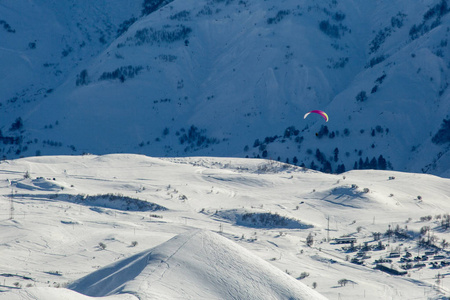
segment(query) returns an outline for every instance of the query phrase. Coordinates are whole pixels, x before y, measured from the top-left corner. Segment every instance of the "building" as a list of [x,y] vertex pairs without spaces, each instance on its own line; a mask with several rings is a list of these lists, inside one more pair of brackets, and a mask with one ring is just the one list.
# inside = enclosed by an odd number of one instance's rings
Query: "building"
[[337,244],[347,244],[356,243],[356,238],[348,237],[344,237],[346,238],[336,238],[335,241]]

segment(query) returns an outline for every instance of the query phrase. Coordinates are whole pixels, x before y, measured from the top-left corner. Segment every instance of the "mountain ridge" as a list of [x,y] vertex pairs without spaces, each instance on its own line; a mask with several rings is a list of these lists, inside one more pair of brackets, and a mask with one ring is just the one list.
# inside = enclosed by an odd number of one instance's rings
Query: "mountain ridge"
[[[0,46],[5,56],[3,64],[12,70],[13,65],[5,61],[25,57],[36,66],[29,73],[19,69],[17,74],[47,74],[38,83],[30,81],[22,83],[10,76],[2,81],[0,108],[5,117],[0,125],[4,145],[0,152],[7,158],[24,156],[92,153],[100,154],[125,152],[159,156],[221,156],[269,158],[330,172],[373,167],[366,162],[383,157],[393,170],[430,173],[446,177],[450,176],[448,126],[450,106],[448,87],[448,44],[449,8],[446,0],[417,3],[354,3],[350,1],[321,1],[317,3],[286,1],[278,4],[250,1],[147,1],[129,6],[121,13],[118,9],[127,5],[118,3],[77,4],[80,11],[69,18],[76,26],[59,24],[63,44],[52,40],[30,43],[27,49],[22,48],[39,30],[31,35],[24,33],[13,20],[21,18],[10,13],[4,21],[14,33],[2,30],[9,37]],[[303,114],[312,109],[326,110],[330,117],[329,123],[310,117],[303,121]],[[60,48],[60,57],[40,55],[41,44],[51,47],[53,54]],[[84,16],[90,23],[77,27],[76,22]],[[101,22],[90,25],[104,7]],[[65,6],[61,4],[47,14],[57,14]],[[47,1],[35,1],[37,7],[46,7]],[[151,8],[149,13],[144,15],[144,7]],[[68,29],[78,34],[68,35]],[[448,135],[437,135],[440,130]]]

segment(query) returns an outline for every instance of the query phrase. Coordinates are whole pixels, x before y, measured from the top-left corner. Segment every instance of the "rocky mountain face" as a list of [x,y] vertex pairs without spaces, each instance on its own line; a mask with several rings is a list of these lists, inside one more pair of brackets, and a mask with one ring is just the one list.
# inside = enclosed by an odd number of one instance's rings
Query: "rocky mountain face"
[[[215,0],[183,1],[179,0],[109,1],[34,0],[30,1],[3,1],[0,5],[0,156],[9,159],[23,156],[94,153],[138,153],[154,156],[213,156],[269,158],[328,172],[341,172],[352,169],[390,169],[412,172],[424,172],[446,177],[450,176],[450,94],[448,89],[450,58],[448,41],[450,32],[450,7],[447,0],[354,2],[350,0],[297,1]],[[304,113],[314,109],[326,110],[330,118],[328,123],[319,116],[311,115],[303,119]]]

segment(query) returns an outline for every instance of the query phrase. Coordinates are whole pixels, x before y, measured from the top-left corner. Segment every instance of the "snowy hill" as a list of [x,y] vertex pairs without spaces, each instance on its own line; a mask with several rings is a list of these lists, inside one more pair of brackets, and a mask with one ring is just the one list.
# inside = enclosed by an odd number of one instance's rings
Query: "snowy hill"
[[[89,299],[95,296],[104,296],[108,299],[132,299],[177,298],[180,288],[188,297],[226,299],[230,294],[242,298],[271,293],[277,299],[309,297],[313,290],[330,299],[440,299],[450,296],[447,283],[450,264],[448,245],[450,238],[450,180],[431,175],[386,171],[358,170],[338,175],[327,174],[273,161],[253,159],[196,157],[188,158],[158,158],[126,154],[99,156],[44,156],[0,162],[0,250],[3,258],[0,263],[0,299]],[[354,239],[354,244],[341,244],[335,238]],[[390,267],[406,275],[390,275]],[[388,269],[382,269],[383,262]]]
[[97,271],[71,284],[68,288],[90,296],[103,296],[119,292],[124,293],[136,294],[139,299],[235,299],[325,299],[325,298],[250,252],[217,234],[206,231],[195,230],[175,237],[169,241],[150,250],[120,261]]
[[[6,158],[40,155],[95,153],[100,154],[123,152],[160,156],[185,156],[264,157],[332,172],[354,169],[391,169],[450,177],[449,130],[450,95],[448,89],[450,7],[446,0],[408,1],[296,1],[214,0],[186,1],[182,0],[108,1],[68,1],[35,0],[30,2],[4,1],[0,6],[0,63],[3,72],[0,78],[1,145],[0,154]],[[315,115],[303,120],[304,113],[312,109],[321,109],[328,112],[331,120],[327,123]]]

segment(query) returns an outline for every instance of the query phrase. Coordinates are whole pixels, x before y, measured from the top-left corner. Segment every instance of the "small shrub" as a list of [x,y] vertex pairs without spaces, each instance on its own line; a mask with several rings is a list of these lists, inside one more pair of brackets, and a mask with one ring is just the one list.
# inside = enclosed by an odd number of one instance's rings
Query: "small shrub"
[[110,80],[119,79],[123,83],[126,79],[133,78],[144,68],[140,66],[138,66],[134,67],[130,65],[131,66],[123,66],[111,72],[104,72],[99,78],[99,80]]
[[350,280],[344,279],[340,279],[338,282],[339,285],[341,286],[345,286],[349,281]]
[[134,38],[136,46],[147,44],[153,45],[155,43],[170,43],[181,40],[187,40],[188,36],[192,31],[192,29],[183,25],[177,25],[170,31],[171,27],[165,28],[158,30],[151,28],[146,28],[136,31]]
[[359,92],[356,96],[356,100],[359,102],[363,102],[366,101],[368,97],[367,96],[366,92],[364,91]]
[[14,29],[5,21],[4,20],[0,20],[0,25],[2,25],[4,29],[5,30],[10,33],[15,33],[15,29]]
[[275,17],[271,18],[268,18],[267,21],[268,24],[276,24],[280,22],[284,17],[290,14],[290,11],[288,10],[280,10]]
[[306,242],[307,246],[311,247],[313,245],[314,241],[314,239],[312,233],[309,233],[306,239]]
[[170,16],[169,18],[172,20],[176,20],[185,21],[189,20],[190,16],[190,12],[185,10],[184,10]]
[[135,17],[133,17],[127,20],[126,20],[120,24],[116,34],[117,37],[121,35],[128,30],[129,27],[137,21],[137,18]]
[[77,75],[76,84],[76,86],[84,85],[88,85],[90,81],[89,78],[88,73],[86,69],[85,69],[81,71],[79,75]]
[[438,145],[449,143],[450,143],[450,119],[444,119],[440,129],[439,130],[433,137],[432,140],[432,142]]
[[377,83],[381,85],[382,84],[384,80],[387,76],[386,74],[381,75],[383,76],[378,77],[375,81],[375,83]]
[[377,51],[385,41],[387,37],[388,37],[391,35],[392,29],[388,27],[387,27],[382,30],[379,30],[379,31],[373,40],[371,41],[370,46],[370,53],[373,53]]
[[369,62],[367,66],[365,67],[371,67],[371,68],[376,65],[384,61],[387,57],[384,55],[380,55],[380,56],[372,58]]
[[324,33],[330,37],[332,38],[339,39],[341,36],[339,28],[339,26],[330,24],[331,23],[327,20],[326,20],[319,22],[319,29]]
[[309,276],[310,274],[307,272],[302,272],[298,278],[299,279],[303,279]]
[[142,16],[146,16],[152,13],[160,8],[165,5],[173,1],[174,0],[144,0],[143,4],[142,5],[142,12],[141,10]]
[[23,122],[21,118],[22,117],[18,117],[15,121],[11,126],[9,130],[11,131],[15,131],[19,130],[23,128]]

